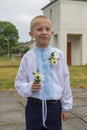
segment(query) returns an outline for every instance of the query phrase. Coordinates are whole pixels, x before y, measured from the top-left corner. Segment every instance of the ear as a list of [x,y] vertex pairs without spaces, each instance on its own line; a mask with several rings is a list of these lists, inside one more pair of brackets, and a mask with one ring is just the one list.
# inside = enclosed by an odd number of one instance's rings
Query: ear
[[33,32],[29,32],[29,34],[33,40],[34,37]]
[[52,32],[52,36],[54,34],[53,30]]
[[54,34],[53,30],[52,32],[52,36]]
[[29,34],[32,38],[32,33],[30,32],[29,33]]

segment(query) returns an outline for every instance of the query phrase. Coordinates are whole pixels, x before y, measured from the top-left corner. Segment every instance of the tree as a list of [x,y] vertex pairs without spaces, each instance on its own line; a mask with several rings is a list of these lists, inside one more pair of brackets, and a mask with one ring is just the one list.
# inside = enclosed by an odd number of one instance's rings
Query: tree
[[0,48],[3,48],[1,49],[6,50],[4,51],[8,53],[8,56],[10,56],[10,51],[13,46],[15,46],[16,42],[17,43],[19,36],[18,35],[18,31],[15,26],[15,25],[12,24],[12,23],[5,21],[0,21]]
[[30,50],[29,46],[26,46],[24,49],[24,53],[25,53]]

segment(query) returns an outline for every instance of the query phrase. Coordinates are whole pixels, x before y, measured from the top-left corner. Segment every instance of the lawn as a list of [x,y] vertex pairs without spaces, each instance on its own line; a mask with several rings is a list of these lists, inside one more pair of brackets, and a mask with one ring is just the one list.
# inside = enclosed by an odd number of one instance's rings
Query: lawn
[[5,89],[14,88],[14,81],[18,68],[16,67],[11,67],[7,68],[0,68],[0,89],[4,89],[3,88]]
[[[16,59],[12,60],[13,59],[9,60],[10,59],[6,60],[1,60],[0,58],[0,89],[14,89],[14,82],[17,72],[20,61],[20,59]],[[70,78],[71,87],[80,87],[84,88],[85,86],[87,89],[87,65],[83,66],[69,66]]]
[[82,88],[86,87],[87,89],[87,65],[83,66],[69,66],[70,75],[71,87],[82,87]]
[[4,57],[0,58],[0,89],[14,89],[14,82],[17,72],[20,62],[21,59],[20,58],[12,59],[11,59],[7,57]]
[[4,67],[5,65],[5,67],[12,66],[19,66],[19,65],[21,58],[12,58],[10,59],[9,57],[5,56],[4,57],[0,57],[0,67]]

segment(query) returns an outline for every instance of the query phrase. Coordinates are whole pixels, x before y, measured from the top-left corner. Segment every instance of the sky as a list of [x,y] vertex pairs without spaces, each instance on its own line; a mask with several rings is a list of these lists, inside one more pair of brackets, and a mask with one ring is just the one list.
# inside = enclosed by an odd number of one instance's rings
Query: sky
[[12,23],[14,25],[15,25],[18,30],[19,36],[19,42],[26,42],[32,39],[30,38],[29,34],[30,26],[30,22],[32,19],[33,18],[38,15],[42,15],[43,13],[44,12],[40,9],[42,8],[50,2],[50,0],[0,0],[0,21],[8,21]]

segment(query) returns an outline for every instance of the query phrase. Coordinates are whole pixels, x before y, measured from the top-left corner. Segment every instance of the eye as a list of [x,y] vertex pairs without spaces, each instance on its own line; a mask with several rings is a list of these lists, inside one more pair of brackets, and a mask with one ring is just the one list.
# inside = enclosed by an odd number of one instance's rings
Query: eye
[[36,30],[41,31],[42,31],[42,28],[39,28]]
[[52,30],[50,28],[46,28],[47,32],[48,31]]

